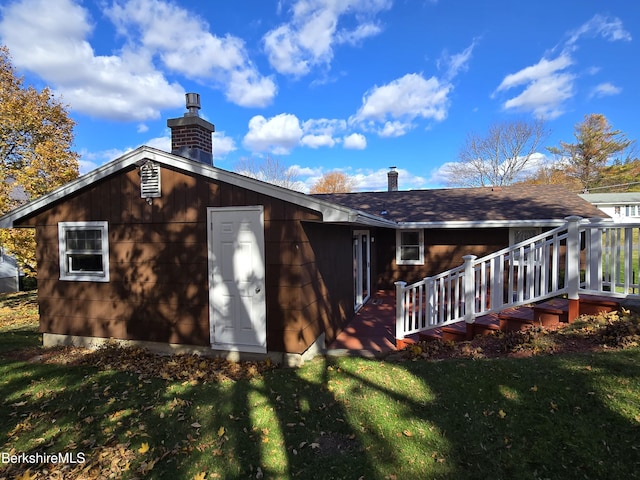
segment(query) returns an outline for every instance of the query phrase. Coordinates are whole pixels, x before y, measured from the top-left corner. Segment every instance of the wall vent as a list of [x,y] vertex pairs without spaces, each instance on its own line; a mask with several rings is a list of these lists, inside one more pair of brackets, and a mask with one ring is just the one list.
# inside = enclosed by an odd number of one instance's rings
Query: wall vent
[[150,161],[148,161],[140,167],[140,178],[141,198],[146,199],[148,203],[151,203],[151,199],[161,197],[161,177],[160,173],[161,171],[160,166]]

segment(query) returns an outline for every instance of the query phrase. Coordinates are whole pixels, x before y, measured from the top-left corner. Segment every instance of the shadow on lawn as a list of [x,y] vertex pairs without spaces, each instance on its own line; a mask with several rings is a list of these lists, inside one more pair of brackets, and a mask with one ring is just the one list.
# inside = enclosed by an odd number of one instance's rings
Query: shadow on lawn
[[[635,350],[591,355],[500,360],[389,363],[359,359],[319,359],[298,370],[274,370],[250,381],[194,384],[145,378],[136,374],[97,370],[90,368],[0,361],[0,397],[3,401],[0,419],[0,450],[28,453],[85,452],[89,461],[86,479],[98,471],[148,478],[193,478],[198,473],[207,471],[206,479],[276,478],[355,479],[430,478],[637,478],[640,465],[639,351]],[[28,466],[3,466],[0,475],[22,473]]]

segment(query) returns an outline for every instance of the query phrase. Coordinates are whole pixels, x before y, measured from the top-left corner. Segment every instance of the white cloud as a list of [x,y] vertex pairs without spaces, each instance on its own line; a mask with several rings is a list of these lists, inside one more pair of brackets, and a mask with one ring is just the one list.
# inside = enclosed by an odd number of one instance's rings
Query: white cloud
[[[291,9],[292,15],[290,22],[280,25],[263,36],[263,43],[272,67],[280,73],[301,76],[307,74],[315,66],[329,64],[333,57],[333,50],[336,45],[347,43],[354,44],[368,37],[378,34],[382,29],[372,20],[378,13],[391,7],[391,0],[297,0]],[[355,28],[340,28],[341,18],[352,15],[356,23]]]
[[144,142],[144,145],[161,150],[167,152],[171,152],[171,136],[162,136],[160,137],[156,137],[149,139]]
[[445,71],[442,79],[435,76],[426,79],[422,74],[414,73],[407,74],[384,85],[374,87],[363,96],[362,105],[356,113],[349,119],[351,124],[359,126],[368,131],[374,131],[382,137],[399,137],[416,127],[416,119],[425,119],[439,122],[444,120],[447,116],[450,103],[449,95],[453,90],[452,80],[460,73],[466,71],[477,41],[475,40],[461,53],[450,55],[444,51],[437,65]]
[[294,114],[283,113],[268,119],[260,115],[254,116],[249,123],[249,132],[244,136],[243,145],[254,152],[268,152],[276,154],[289,154],[294,147],[302,146],[315,149],[323,147],[331,148],[342,141],[342,134],[347,128],[346,120],[319,118],[321,119],[312,119],[301,122]]
[[[505,76],[500,84],[493,93],[491,97],[496,98],[498,93],[519,87],[524,88],[521,92],[503,102],[503,108],[531,112],[537,117],[552,119],[564,114],[566,101],[574,97],[576,90],[575,85],[578,75],[570,70],[576,63],[573,57],[578,48],[578,42],[585,37],[601,37],[608,41],[631,41],[631,35],[624,28],[620,19],[607,17],[600,15],[596,15],[578,28],[568,33],[568,39],[564,42],[561,53],[554,59],[543,58],[537,63]],[[620,91],[611,84],[602,84],[602,88],[597,87],[591,92],[590,97],[616,94]],[[586,74],[592,75],[599,71],[599,67],[591,66],[586,70]]]
[[166,67],[187,77],[198,80],[212,80],[220,84],[228,100],[242,106],[260,107],[270,104],[276,93],[276,85],[270,77],[262,77],[249,58],[242,39],[229,35],[219,37],[211,33],[206,22],[191,12],[175,4],[160,0],[131,0],[123,4],[116,2],[106,12],[118,30],[130,43],[139,44],[139,48],[151,55],[158,55]]
[[[389,170],[385,168],[375,170],[367,169],[358,169],[352,173],[347,172],[355,181],[355,190],[364,191],[384,191],[388,189],[388,179],[387,174]],[[407,170],[402,168],[397,168],[398,173],[399,189],[403,190],[424,188],[426,184],[426,180],[422,177],[413,174]]]
[[346,149],[362,150],[366,148],[367,144],[367,141],[365,136],[361,134],[357,133],[353,133],[343,138],[343,147]]
[[574,87],[575,75],[566,71],[574,63],[569,53],[565,50],[555,59],[543,58],[537,63],[505,77],[492,95],[494,99],[498,93],[522,86],[525,88],[517,95],[504,101],[503,107],[508,110],[529,111],[539,118],[553,119],[564,113],[564,102],[573,97],[575,91]]
[[622,92],[622,88],[616,86],[609,82],[605,82],[598,85],[591,90],[589,97],[592,98],[598,98],[620,94]]
[[270,152],[276,154],[287,154],[300,143],[303,133],[299,120],[295,115],[282,113],[267,120],[263,115],[258,115],[251,118],[248,125],[249,129],[248,133],[244,137],[243,144],[252,151],[263,152]]
[[209,33],[207,24],[183,8],[162,0],[132,0],[125,3],[116,1],[103,13],[112,21],[124,43],[122,48],[108,55],[98,55],[89,41],[93,34],[95,22],[77,0],[18,0],[2,8],[0,24],[0,41],[10,49],[14,66],[34,73],[50,85],[74,110],[91,116],[116,120],[142,121],[159,118],[161,110],[181,106],[184,102],[184,88],[177,83],[169,81],[162,69],[169,70],[200,81],[205,81],[222,89],[228,100],[242,106],[263,106],[272,102],[277,90],[272,78],[261,76],[248,57],[243,41],[233,36],[217,37]]
[[143,120],[159,117],[162,108],[175,108],[184,102],[184,91],[180,85],[168,82],[162,74],[153,68],[148,58],[129,55],[97,56],[87,40],[92,31],[92,22],[86,9],[69,0],[22,0],[11,4],[2,10],[3,17],[0,23],[0,36],[11,52],[14,66],[31,71],[41,77],[55,89],[73,109],[93,116],[121,120]]
[[456,54],[450,54],[446,51],[442,53],[441,57],[438,61],[438,67],[445,69],[445,79],[452,79],[460,73],[467,71],[472,55],[474,49],[477,44],[478,40],[475,38],[471,45],[461,52]]
[[530,111],[538,118],[554,119],[561,115],[564,111],[563,105],[565,101],[573,97],[574,93],[574,82],[575,76],[570,74],[563,73],[550,75],[532,82],[527,87],[522,93],[504,102],[504,109],[512,109],[520,111]]
[[543,80],[554,75],[558,72],[564,70],[574,62],[566,52],[552,60],[542,58],[537,64],[524,68],[516,73],[507,75],[503,80],[496,90],[497,92],[507,90],[514,87],[532,82]]
[[234,140],[232,137],[226,136],[224,132],[214,132],[212,137],[213,145],[213,156],[214,160],[221,159],[225,157],[230,153],[238,149],[237,148]]
[[322,135],[307,135],[303,136],[300,143],[305,146],[316,149],[322,147],[332,147],[337,143],[330,135],[324,134]]
[[377,131],[382,136],[397,136],[402,135],[411,128],[413,120],[420,118],[441,121],[446,118],[449,104],[448,96],[453,87],[450,83],[444,83],[434,77],[426,79],[421,74],[408,74],[385,85],[375,87],[363,97],[363,103],[359,110],[350,120],[357,124],[362,124]]
[[609,41],[631,41],[632,37],[630,33],[624,29],[622,22],[619,18],[615,17],[611,18],[597,14],[577,29],[569,33],[569,38],[566,43],[572,45],[585,36],[592,37],[600,36]]

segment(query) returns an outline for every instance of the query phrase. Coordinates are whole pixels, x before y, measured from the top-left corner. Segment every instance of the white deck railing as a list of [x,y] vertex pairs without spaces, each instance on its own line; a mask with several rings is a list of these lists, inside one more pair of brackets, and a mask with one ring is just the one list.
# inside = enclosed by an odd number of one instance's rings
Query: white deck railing
[[608,220],[596,219],[586,221],[579,217],[567,217],[566,224],[481,258],[471,255],[463,256],[464,263],[458,267],[409,285],[404,282],[396,282],[396,338],[401,339],[406,336],[464,320],[472,324],[478,316],[566,294],[570,299],[578,299],[581,293],[586,293],[620,297],[640,292],[638,273],[640,269],[640,249],[639,240],[640,224],[615,224]]

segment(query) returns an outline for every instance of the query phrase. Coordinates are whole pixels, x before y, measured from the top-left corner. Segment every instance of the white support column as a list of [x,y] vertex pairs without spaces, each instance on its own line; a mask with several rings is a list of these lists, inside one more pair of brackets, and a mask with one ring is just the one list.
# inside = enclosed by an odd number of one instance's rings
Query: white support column
[[435,313],[437,310],[435,305],[434,282],[433,277],[424,277],[423,281],[425,288],[425,303],[424,307],[425,321],[425,325],[430,326],[434,324]]
[[404,329],[405,307],[405,301],[404,288],[406,287],[407,283],[403,281],[394,282],[396,289],[396,330],[395,339],[404,339]]
[[567,265],[566,278],[568,289],[568,298],[569,302],[568,309],[568,321],[573,322],[579,315],[579,299],[580,277],[580,222],[582,218],[578,216],[571,216],[564,219],[567,221],[567,249],[566,253],[567,259]]
[[575,216],[565,217],[567,223],[567,249],[566,253],[567,259],[567,269],[566,273],[567,277],[568,294],[568,298],[574,300],[579,299],[578,293],[580,282],[580,237],[579,224],[583,217]]
[[463,255],[464,265],[464,287],[465,309],[465,313],[464,317],[466,323],[473,323],[475,319],[475,275],[473,261],[478,257],[474,255]]
[[588,260],[589,276],[587,280],[589,281],[588,289],[593,290],[602,291],[602,232],[597,224],[601,223],[602,219],[596,217],[589,220],[591,224],[589,231],[589,256]]
[[[490,308],[495,309],[500,308],[504,303],[504,261],[504,255],[500,255],[494,258],[493,265],[491,268],[491,279],[492,283],[491,288],[491,303]],[[512,298],[507,301],[510,302]]]

